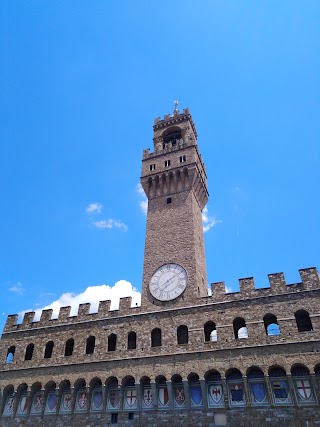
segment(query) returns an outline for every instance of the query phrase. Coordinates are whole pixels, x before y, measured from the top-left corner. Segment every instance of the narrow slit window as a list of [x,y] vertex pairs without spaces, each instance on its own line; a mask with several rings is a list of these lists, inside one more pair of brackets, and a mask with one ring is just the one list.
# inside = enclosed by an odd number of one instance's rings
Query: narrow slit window
[[156,165],[154,164],[150,164],[150,171],[154,171],[156,169]]
[[166,199],[167,203],[168,204],[172,203],[172,199],[173,198],[169,197]]
[[186,162],[186,155],[181,156],[179,157],[180,163]]
[[169,167],[170,165],[170,160],[165,160],[164,163],[165,167]]

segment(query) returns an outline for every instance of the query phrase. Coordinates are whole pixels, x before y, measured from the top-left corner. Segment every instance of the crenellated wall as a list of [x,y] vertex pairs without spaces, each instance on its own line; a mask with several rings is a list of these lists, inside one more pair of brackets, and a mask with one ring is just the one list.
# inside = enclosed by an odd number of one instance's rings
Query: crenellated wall
[[[199,306],[213,304],[214,310],[219,309],[223,310],[223,305],[217,307],[217,303],[229,303],[237,301],[245,301],[262,298],[290,295],[294,295],[320,289],[320,277],[317,269],[313,267],[314,268],[300,269],[301,283],[287,284],[283,273],[268,274],[270,287],[266,288],[255,288],[254,278],[247,278],[239,279],[240,287],[240,292],[226,293],[225,282],[217,282],[211,284],[212,295],[198,299]],[[29,312],[25,313],[22,323],[18,325],[18,314],[8,316],[4,329],[4,333],[50,326],[57,326],[65,324],[75,324],[81,322],[92,321],[104,319],[114,319],[129,316],[139,315],[145,312],[143,307],[137,306],[132,307],[132,301],[131,297],[120,298],[119,310],[110,310],[111,301],[100,301],[97,313],[90,313],[90,304],[79,304],[78,316],[70,316],[71,307],[61,307],[58,318],[52,320],[52,310],[43,310],[39,321],[34,322],[35,312]],[[175,311],[174,307],[168,311]]]

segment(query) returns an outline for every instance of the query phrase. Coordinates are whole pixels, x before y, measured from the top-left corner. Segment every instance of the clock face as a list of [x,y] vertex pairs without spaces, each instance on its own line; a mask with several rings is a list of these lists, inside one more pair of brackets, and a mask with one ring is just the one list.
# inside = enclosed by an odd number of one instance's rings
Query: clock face
[[172,300],[176,298],[182,294],[186,288],[188,279],[186,270],[180,265],[171,263],[161,266],[153,275],[150,281],[149,285],[149,289],[152,296],[158,300],[163,301],[168,301]]

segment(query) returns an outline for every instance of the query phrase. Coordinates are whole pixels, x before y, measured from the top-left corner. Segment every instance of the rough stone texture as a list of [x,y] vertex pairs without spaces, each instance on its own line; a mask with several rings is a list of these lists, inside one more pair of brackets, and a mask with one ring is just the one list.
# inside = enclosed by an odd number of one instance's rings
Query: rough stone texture
[[[319,310],[320,280],[316,268],[300,269],[301,283],[286,284],[283,273],[269,274],[269,288],[256,289],[253,278],[240,279],[240,292],[226,294],[224,282],[211,284],[212,296],[206,294],[206,272],[201,213],[208,197],[205,171],[196,143],[197,134],[188,109],[155,121],[154,154],[145,149],[141,182],[149,198],[142,300],[142,307],[131,307],[131,298],[121,298],[118,310],[110,311],[110,301],[101,301],[97,313],[90,313],[90,304],[81,304],[77,316],[70,317],[70,307],[61,308],[58,318],[52,320],[52,310],[44,310],[39,321],[34,321],[34,312],[26,313],[21,324],[17,323],[17,315],[8,316],[0,344],[0,386],[1,390],[0,413],[2,415],[9,395],[14,392],[14,416],[0,418],[0,425],[5,427],[30,426],[80,427],[109,426],[111,422],[111,411],[105,405],[111,389],[111,380],[116,379],[121,396],[120,408],[114,411],[118,416],[118,426],[204,426],[289,427],[320,426],[319,390],[320,384],[320,314]],[[184,266],[188,273],[188,286],[183,295],[172,302],[160,303],[149,297],[148,287],[151,275],[160,265],[175,262]],[[100,413],[87,412],[78,415],[74,409],[76,392],[83,389],[90,402],[95,385],[102,387],[104,410]],[[281,405],[276,403],[270,370],[274,367],[283,367],[292,401]],[[261,381],[266,386],[267,403],[255,406],[250,389],[252,368],[260,368],[263,374]],[[292,374],[297,366],[303,367],[308,373],[303,379],[313,389],[314,401],[302,402],[298,394],[297,378]],[[209,407],[210,373],[220,373],[223,398],[220,407]],[[229,374],[235,369],[239,371],[245,399],[243,406],[235,407],[231,397],[232,379]],[[123,396],[129,386],[128,380],[132,380],[131,389],[137,392],[137,407],[132,410],[133,419],[128,419],[130,411],[124,409]],[[192,378],[196,378],[201,387],[203,402],[202,406],[191,408],[190,401]],[[62,391],[70,388],[73,403],[71,415],[62,415],[59,411]],[[55,391],[58,398],[58,406],[55,415],[43,414],[49,390]],[[143,410],[141,404],[143,388],[149,382],[154,398],[152,410]],[[181,140],[176,146],[164,145],[165,134],[172,126],[181,131]],[[186,408],[173,410],[175,384],[180,384],[184,391]],[[169,397],[169,409],[161,410],[158,405],[158,395],[163,378]],[[266,314],[271,314],[280,328],[281,335],[266,335]],[[248,338],[237,339],[233,324],[236,317],[243,320],[248,332]],[[300,309],[306,312],[311,323],[303,332],[299,332],[296,315]],[[30,408],[36,393],[42,393],[42,415],[31,415]],[[29,396],[28,415],[20,416],[16,413],[20,397],[25,393]],[[217,335],[216,341],[205,340],[205,324],[209,321],[214,322]],[[188,327],[188,341],[184,344],[177,343],[177,329],[181,324]],[[151,347],[151,330],[161,328],[161,346]],[[136,348],[128,350],[128,335],[131,331],[136,333]],[[86,354],[87,338],[96,337],[93,354]],[[66,340],[74,338],[73,355],[65,356]],[[108,337],[114,333],[117,338],[115,351],[108,351]],[[44,358],[45,347],[50,340],[55,344],[50,358]],[[31,360],[25,360],[26,347],[33,343],[34,349]],[[15,349],[13,361],[6,364],[7,352],[13,345]],[[186,159],[181,166],[178,158],[185,154]],[[171,160],[170,167],[165,168],[163,160]],[[172,196],[172,203],[166,204],[166,197]],[[156,170],[150,170],[151,163],[156,165]]]

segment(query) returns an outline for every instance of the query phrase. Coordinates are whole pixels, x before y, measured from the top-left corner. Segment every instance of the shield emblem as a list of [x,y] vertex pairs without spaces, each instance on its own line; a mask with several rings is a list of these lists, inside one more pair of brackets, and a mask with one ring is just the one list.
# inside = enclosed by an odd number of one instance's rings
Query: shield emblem
[[263,402],[266,398],[266,389],[264,384],[262,383],[255,383],[251,384],[251,394],[252,392],[253,401],[259,402],[259,403]]
[[242,403],[243,401],[243,393],[242,384],[233,384],[231,387],[231,392],[232,402],[238,403]]
[[81,390],[78,394],[78,408],[81,410],[86,410],[87,406],[87,397],[86,392],[82,391]]
[[175,390],[175,402],[177,406],[183,406],[185,402],[185,397],[184,390],[183,386],[179,387],[176,387]]
[[159,391],[159,406],[161,407],[168,406],[169,400],[168,395],[168,391],[166,387],[164,388],[160,388]]
[[210,386],[209,387],[209,393],[210,399],[211,399],[213,404],[216,405],[220,403],[221,403],[223,395],[222,388],[222,386],[220,385],[212,385]]
[[109,395],[109,400],[111,408],[117,408],[120,402],[120,398],[119,391],[117,390],[110,390]]
[[135,407],[137,400],[137,398],[136,389],[126,389],[125,392],[125,399],[126,407],[129,408]]
[[199,386],[195,387],[191,387],[191,402],[194,406],[198,406],[202,404],[202,396],[201,387]]
[[300,401],[301,400],[309,400],[312,394],[310,383],[308,380],[299,380],[297,381],[296,382],[296,386]]
[[41,412],[42,406],[42,398],[41,394],[35,394],[33,402],[33,412],[37,412],[35,413]]
[[9,396],[7,399],[6,406],[5,405],[4,415],[12,415],[13,413],[13,408],[14,398],[13,396]]
[[46,405],[46,412],[55,412],[56,409],[57,397],[55,392],[50,392],[48,395]]
[[69,393],[64,393],[62,399],[62,410],[65,412],[67,412],[71,410],[71,394]]
[[22,395],[20,399],[19,406],[19,414],[22,415],[26,413],[27,412],[28,404],[28,399],[27,395]]
[[101,409],[103,401],[102,391],[96,390],[94,391],[93,392],[92,404],[92,408],[93,410],[97,410]]
[[145,407],[151,407],[152,405],[153,400],[152,393],[150,388],[145,388],[144,391],[143,398],[143,402]]

